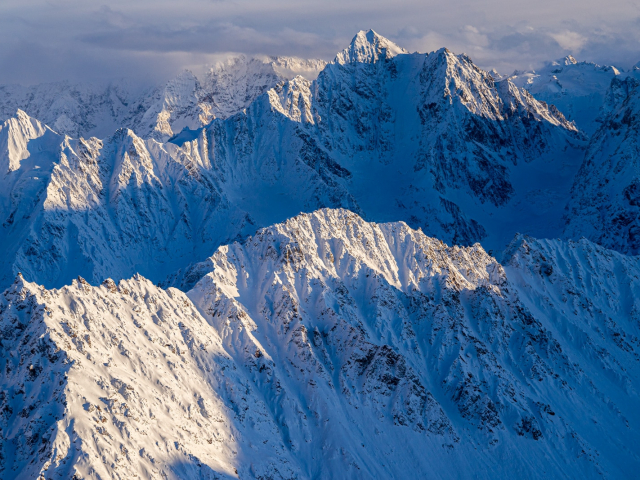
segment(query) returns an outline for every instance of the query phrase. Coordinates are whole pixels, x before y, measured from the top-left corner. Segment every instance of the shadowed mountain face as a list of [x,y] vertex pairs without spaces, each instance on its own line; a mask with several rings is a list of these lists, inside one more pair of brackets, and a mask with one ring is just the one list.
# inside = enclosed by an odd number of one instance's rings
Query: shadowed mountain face
[[6,251],[0,276],[7,283],[19,270],[29,279],[50,286],[62,286],[79,274],[96,283],[107,277],[125,278],[139,272],[153,280],[188,287],[187,266],[208,256],[211,248],[251,234],[255,229],[319,207],[345,207],[375,221],[403,220],[445,241],[468,245],[480,240],[487,248],[502,250],[517,231],[539,237],[559,236],[563,227],[562,212],[585,145],[584,137],[553,107],[542,104],[507,80],[496,82],[463,55],[457,56],[444,49],[430,54],[410,54],[372,31],[360,33],[313,82],[300,77],[277,84],[240,113],[213,121],[205,128],[183,131],[166,144],[125,129],[101,140],[64,138],[22,113],[6,122],[0,131],[2,190],[0,243]]
[[519,236],[505,252],[504,268],[480,247],[450,247],[401,223],[373,224],[346,210],[324,209],[263,229],[243,242],[219,248],[202,268],[205,276],[186,294],[172,288],[162,290],[140,276],[94,288],[81,279],[59,290],[48,290],[19,278],[0,300],[0,392],[0,469],[3,478],[198,478],[399,478],[403,476],[450,478],[553,478],[629,478],[638,469],[638,414],[640,278],[637,261],[587,242],[540,241]]
[[640,71],[636,70],[626,79],[615,79],[610,86],[606,105],[608,112],[601,126],[593,136],[572,190],[572,199],[567,209],[565,235],[569,237],[585,236],[591,240],[607,247],[632,255],[638,255],[640,251],[640,84]]

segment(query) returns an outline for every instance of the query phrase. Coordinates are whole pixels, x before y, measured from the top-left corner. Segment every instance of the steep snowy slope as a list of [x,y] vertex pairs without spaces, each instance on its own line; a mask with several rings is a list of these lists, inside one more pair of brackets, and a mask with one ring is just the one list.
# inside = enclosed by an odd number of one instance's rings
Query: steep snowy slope
[[[62,286],[78,275],[98,283],[108,277],[125,278],[139,272],[157,282],[190,263],[206,258],[215,246],[247,236],[256,230],[254,215],[266,226],[265,218],[284,219],[293,208],[292,214],[319,205],[333,205],[331,197],[339,197],[344,204],[349,194],[338,186],[324,183],[323,174],[300,161],[278,171],[278,179],[298,201],[283,208],[283,195],[269,189],[274,174],[272,169],[229,163],[215,155],[216,144],[209,146],[207,137],[180,148],[173,144],[140,139],[130,130],[121,130],[103,141],[94,138],[76,140],[61,136],[21,112],[0,127],[0,143],[2,163],[0,202],[3,214],[0,241],[3,249],[1,281],[7,286],[18,271],[46,286]],[[254,188],[262,187],[270,200],[268,204],[238,205],[237,196],[242,194],[244,181]]]
[[154,87],[141,88],[126,80],[115,81],[105,85],[89,84],[73,84],[69,82],[48,83],[29,87],[10,85],[0,86],[0,120],[4,121],[13,116],[18,108],[48,125],[56,132],[74,137],[108,137],[120,128],[130,128],[139,136],[165,140],[186,127],[197,128],[207,124],[214,118],[226,118],[246,108],[253,100],[270,88],[299,74],[313,80],[326,63],[321,60],[306,60],[293,57],[270,57],[260,58],[237,56],[208,69],[203,82],[199,81],[193,73],[185,71],[165,84]]
[[162,88],[157,89],[151,99],[146,99],[142,102],[144,114],[141,118],[134,116],[124,124],[144,138],[151,137],[161,141],[165,141],[185,128],[196,129],[207,124],[214,118],[227,118],[245,109],[258,97],[274,86],[298,75],[313,79],[327,63],[321,60],[305,60],[292,57],[270,57],[260,58],[237,56],[216,65],[207,71],[202,83],[191,72],[186,71]]
[[226,62],[218,64],[207,72],[200,101],[210,103],[214,114],[216,118],[227,118],[245,109],[258,97],[276,85],[299,75],[310,80],[315,79],[320,71],[326,66],[326,62],[321,60],[305,60],[293,57],[281,57],[249,58],[245,56],[229,58]]
[[583,163],[577,175],[572,191],[572,199],[567,209],[565,236],[572,238],[586,237],[602,245],[625,253],[634,254],[640,253],[640,77],[640,71],[636,70],[624,80],[617,79],[613,81],[607,96],[606,107],[610,112],[605,118],[602,125],[592,138]]
[[580,130],[591,136],[599,126],[606,93],[613,79],[625,74],[612,66],[602,66],[589,62],[577,62],[574,57],[568,56],[562,60],[551,63],[537,71],[531,72],[515,72],[509,78],[514,84],[529,91],[537,99],[556,106],[568,120],[574,121]]
[[385,60],[388,60],[397,55],[409,53],[408,51],[376,33],[372,30],[358,32],[349,46],[337,55],[333,62],[338,64],[359,63],[374,63]]
[[[144,141],[130,131],[120,130],[104,142],[94,138],[75,140],[59,136],[22,112],[16,117],[6,122],[0,130],[0,146],[3,160],[10,158],[10,166],[2,168],[0,198],[3,214],[0,240],[3,248],[2,280],[4,284],[19,271],[45,285],[62,286],[80,273],[93,281],[103,280],[112,272],[120,278],[139,272],[162,277],[197,258],[206,256],[206,249],[199,254],[197,249],[207,243],[219,244],[236,237],[247,221],[246,215],[227,203],[216,190],[214,176],[209,174],[210,164],[195,164],[209,161],[187,156],[172,144],[164,146],[152,140]],[[243,234],[252,233],[253,226]]]
[[640,465],[636,449],[639,422],[638,369],[640,288],[637,261],[582,241],[576,244],[518,238],[510,245],[505,269],[479,247],[449,247],[402,223],[372,224],[345,210],[320,210],[262,230],[242,244],[220,247],[208,262],[210,272],[186,295],[174,289],[163,291],[140,277],[92,288],[82,278],[61,290],[46,290],[19,277],[0,299],[1,468],[3,478],[118,478],[438,478],[630,478]]

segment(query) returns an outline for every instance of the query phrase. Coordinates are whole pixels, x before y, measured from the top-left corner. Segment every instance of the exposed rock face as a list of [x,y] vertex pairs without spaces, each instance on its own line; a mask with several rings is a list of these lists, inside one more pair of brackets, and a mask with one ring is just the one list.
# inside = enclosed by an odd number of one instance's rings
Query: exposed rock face
[[1,463],[3,478],[133,478],[249,478],[395,478],[408,475],[459,478],[534,477],[627,478],[637,471],[638,414],[640,278],[637,261],[582,240],[578,243],[517,238],[506,252],[504,269],[478,245],[452,248],[401,223],[372,224],[345,210],[320,210],[259,231],[243,243],[220,247],[207,263],[209,272],[187,295],[175,289],[162,290],[140,277],[93,288],[81,279],[59,290],[46,290],[19,277],[0,302]]

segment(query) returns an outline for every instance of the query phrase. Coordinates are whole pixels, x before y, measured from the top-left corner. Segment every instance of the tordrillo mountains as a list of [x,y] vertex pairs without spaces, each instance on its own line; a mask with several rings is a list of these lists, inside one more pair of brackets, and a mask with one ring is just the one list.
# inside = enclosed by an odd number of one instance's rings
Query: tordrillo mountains
[[539,71],[504,76],[477,68],[469,57],[443,49],[427,54],[408,52],[372,31],[359,33],[333,62],[280,58],[230,60],[199,79],[187,72],[160,88],[136,93],[123,82],[105,87],[64,84],[0,88],[5,94],[0,109],[10,116],[0,128],[0,279],[7,289],[0,301],[0,468],[3,478],[486,478],[625,478],[638,469],[640,322],[637,135],[640,73],[565,59]]

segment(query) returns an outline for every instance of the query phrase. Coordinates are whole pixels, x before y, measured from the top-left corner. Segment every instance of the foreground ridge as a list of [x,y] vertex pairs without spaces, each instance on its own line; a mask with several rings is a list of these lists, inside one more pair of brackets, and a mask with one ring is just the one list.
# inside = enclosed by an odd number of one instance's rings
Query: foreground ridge
[[47,290],[19,276],[0,301],[1,468],[3,478],[229,478],[390,478],[410,474],[417,476],[499,478],[553,476],[576,478],[629,477],[640,465],[634,446],[638,440],[638,376],[640,289],[638,261],[587,242],[542,241],[518,236],[505,252],[504,267],[479,246],[451,247],[401,223],[371,224],[346,209],[322,209],[264,229],[244,242],[221,247],[197,268],[201,278],[189,293],[156,287],[142,277],[92,286],[81,278],[60,290]]

